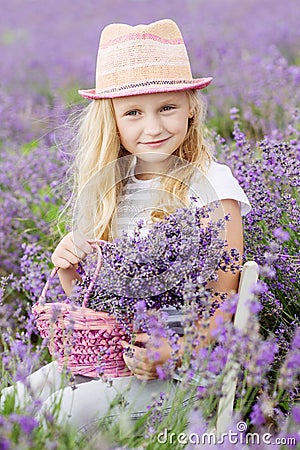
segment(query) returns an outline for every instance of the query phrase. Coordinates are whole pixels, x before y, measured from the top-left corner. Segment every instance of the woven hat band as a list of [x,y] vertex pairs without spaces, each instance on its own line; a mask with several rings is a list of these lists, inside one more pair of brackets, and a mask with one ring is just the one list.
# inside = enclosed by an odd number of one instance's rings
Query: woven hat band
[[114,97],[126,95],[135,95],[152,92],[160,92],[169,91],[171,85],[176,86],[175,90],[186,89],[201,89],[211,83],[211,78],[202,78],[194,80],[192,74],[189,59],[181,33],[176,23],[169,19],[165,19],[152,24],[132,26],[124,24],[112,24],[103,29],[100,40],[96,68],[96,89],[78,91],[81,95],[87,98],[97,98]]

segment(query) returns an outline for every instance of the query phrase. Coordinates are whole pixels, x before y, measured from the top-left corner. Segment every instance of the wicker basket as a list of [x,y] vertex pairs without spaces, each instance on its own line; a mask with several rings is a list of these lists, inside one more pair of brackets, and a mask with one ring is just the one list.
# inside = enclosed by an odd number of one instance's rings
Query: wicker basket
[[74,374],[78,374],[90,377],[97,377],[101,374],[110,377],[118,377],[127,376],[131,374],[123,359],[123,348],[120,343],[122,339],[127,341],[132,329],[127,330],[111,316],[105,312],[95,311],[86,307],[93,286],[101,267],[102,257],[100,245],[93,243],[98,253],[98,260],[94,275],[89,285],[81,307],[68,303],[58,302],[46,303],[46,294],[51,282],[60,268],[54,268],[48,280],[45,285],[38,302],[34,304],[32,310],[35,317],[37,327],[42,337],[48,339],[48,346],[50,353],[57,361],[61,370],[66,366]]

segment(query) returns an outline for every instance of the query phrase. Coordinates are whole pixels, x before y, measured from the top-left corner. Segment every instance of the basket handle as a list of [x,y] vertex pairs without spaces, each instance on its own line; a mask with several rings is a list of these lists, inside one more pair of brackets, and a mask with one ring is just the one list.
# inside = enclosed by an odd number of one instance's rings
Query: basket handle
[[93,248],[97,250],[97,264],[92,278],[91,279],[86,292],[82,303],[82,307],[86,307],[91,292],[97,277],[100,271],[102,264],[102,253],[101,248],[99,244],[104,242],[106,241],[99,241],[101,240],[97,241],[90,242]]
[[[107,242],[102,240],[98,240],[96,241],[89,241],[90,245],[97,250],[97,264],[92,278],[89,284],[82,303],[82,307],[86,307],[87,303],[93,287],[102,265],[102,253],[101,248],[99,244]],[[51,272],[49,277],[44,286],[38,301],[40,303],[44,303],[46,298],[46,294],[52,282],[60,268],[61,267],[54,267]]]

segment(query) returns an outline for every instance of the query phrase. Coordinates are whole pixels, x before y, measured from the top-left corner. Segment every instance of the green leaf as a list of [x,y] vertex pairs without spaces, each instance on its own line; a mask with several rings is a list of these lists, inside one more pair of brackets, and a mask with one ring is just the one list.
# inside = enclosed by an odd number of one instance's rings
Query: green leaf
[[21,150],[22,154],[25,155],[25,156],[30,154],[32,150],[36,149],[38,146],[38,141],[36,140],[33,141],[22,145]]

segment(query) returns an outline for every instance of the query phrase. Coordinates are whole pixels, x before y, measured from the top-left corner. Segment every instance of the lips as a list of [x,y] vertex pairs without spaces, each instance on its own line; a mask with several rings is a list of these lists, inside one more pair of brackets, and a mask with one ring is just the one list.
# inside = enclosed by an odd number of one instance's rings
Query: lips
[[165,138],[165,139],[153,141],[141,142],[142,145],[154,146],[158,146],[166,142],[169,138]]

